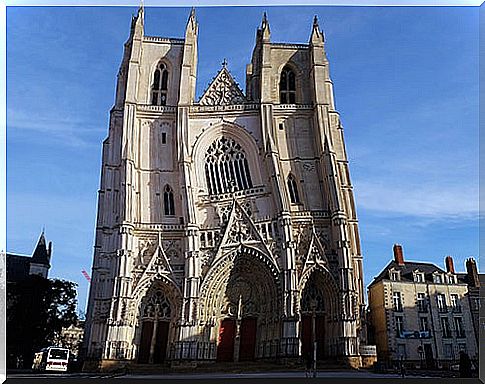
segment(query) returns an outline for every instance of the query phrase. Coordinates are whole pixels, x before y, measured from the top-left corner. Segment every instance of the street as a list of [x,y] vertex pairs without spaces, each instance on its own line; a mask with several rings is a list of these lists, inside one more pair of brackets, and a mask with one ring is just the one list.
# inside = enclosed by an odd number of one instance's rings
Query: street
[[[128,374],[74,373],[45,373],[37,374],[23,371],[25,372],[15,372],[7,374],[7,378],[17,379],[22,378],[77,378],[96,379],[100,378],[119,379],[193,379],[230,379],[251,378],[255,379],[260,378],[305,378],[305,374],[303,371],[261,372],[233,373],[215,373],[210,372],[192,373],[148,374]],[[394,373],[380,374],[362,370],[358,371],[352,370],[340,370],[338,371],[317,371],[317,378],[347,378],[351,379],[370,378],[400,378],[400,375]],[[430,372],[423,372],[419,375],[408,376],[411,377],[423,377],[425,378],[436,377],[436,375]]]

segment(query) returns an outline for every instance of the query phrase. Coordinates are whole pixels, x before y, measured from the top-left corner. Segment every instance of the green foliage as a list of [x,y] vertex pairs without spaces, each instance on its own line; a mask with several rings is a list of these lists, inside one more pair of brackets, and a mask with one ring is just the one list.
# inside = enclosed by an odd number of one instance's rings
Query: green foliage
[[55,279],[46,279],[34,275],[23,281],[9,284],[7,288],[9,300],[14,300],[15,304],[10,306],[7,324],[7,354],[23,355],[25,363],[29,364],[34,353],[44,347],[54,344],[62,329],[77,322],[76,305],[76,284],[68,281]]

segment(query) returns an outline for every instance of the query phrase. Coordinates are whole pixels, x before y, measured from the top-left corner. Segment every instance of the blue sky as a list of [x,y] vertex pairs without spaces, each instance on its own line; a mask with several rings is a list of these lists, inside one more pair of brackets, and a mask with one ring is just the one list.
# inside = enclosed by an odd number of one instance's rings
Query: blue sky
[[[245,65],[249,62],[263,11],[267,10],[273,42],[308,42],[313,16],[317,14],[326,37],[326,48],[335,89],[336,105],[344,125],[346,142],[360,225],[366,286],[392,258],[392,245],[397,242],[403,245],[406,259],[433,262],[442,266],[445,255],[453,255],[457,270],[464,270],[464,259],[479,256],[478,213],[478,7],[271,7],[206,7],[196,9],[199,25],[199,61],[197,91],[201,94],[226,58],[234,76],[244,88]],[[135,7],[9,7],[7,11],[7,251],[30,255],[44,225],[48,240],[54,241],[51,276],[77,281],[81,309],[85,307],[88,285],[81,274],[82,269],[91,270],[102,141],[107,136],[109,109],[113,106],[116,76]],[[189,8],[146,8],[145,34],[183,38]]]

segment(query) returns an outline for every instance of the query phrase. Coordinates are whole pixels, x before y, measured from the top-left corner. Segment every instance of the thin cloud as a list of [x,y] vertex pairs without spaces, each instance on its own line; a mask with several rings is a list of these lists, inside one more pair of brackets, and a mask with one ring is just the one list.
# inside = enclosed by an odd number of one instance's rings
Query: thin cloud
[[387,184],[382,181],[356,181],[355,183],[358,206],[363,209],[389,215],[403,215],[435,220],[476,220],[479,216],[478,186],[470,185],[444,186],[440,185],[412,184],[405,185]]
[[98,136],[103,130],[86,121],[69,118],[62,118],[45,115],[46,116],[29,114],[19,110],[8,109],[7,114],[7,132],[10,138],[28,131],[43,135],[44,139],[51,139],[57,142],[60,141],[65,145],[77,147],[99,146],[99,141],[97,137],[93,139],[93,134]]

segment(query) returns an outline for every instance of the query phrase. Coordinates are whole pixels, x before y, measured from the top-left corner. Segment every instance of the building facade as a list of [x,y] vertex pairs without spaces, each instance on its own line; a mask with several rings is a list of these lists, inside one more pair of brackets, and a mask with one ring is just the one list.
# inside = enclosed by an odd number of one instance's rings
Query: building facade
[[446,271],[432,264],[426,263],[405,261],[401,245],[395,244],[394,249],[394,258],[374,280],[369,286],[368,293],[370,316],[373,332],[373,338],[377,346],[378,360],[396,365],[402,358],[410,367],[445,368],[457,363],[460,351],[465,351],[474,361],[478,359],[477,339],[470,305],[468,284],[456,273],[451,255],[445,258]]
[[32,255],[33,256],[22,255],[11,253],[6,253],[6,276],[7,282],[14,283],[25,279],[32,275],[37,275],[47,279],[48,275],[48,272],[50,268],[50,262],[52,251],[52,242],[46,243],[44,232],[42,232]]
[[115,106],[111,109],[108,139],[104,140],[95,247],[85,333],[85,358],[94,361],[129,361],[153,364],[177,360],[237,361],[298,356],[309,353],[315,340],[318,359],[337,358],[356,366],[360,365],[361,319],[364,310],[362,260],[357,222],[342,127],[335,105],[323,35],[315,18],[308,44],[272,43],[266,14],[256,35],[256,43],[246,73],[246,93],[239,88],[225,63],[201,97],[196,99],[198,24],[193,10],[189,16],[184,39],[145,36],[143,7],[133,19],[118,76]]
[[6,351],[7,355],[6,360],[7,368],[23,368],[28,366],[29,358],[32,353],[32,337],[25,328],[21,326],[19,319],[19,312],[22,312],[22,306],[27,306],[30,308],[35,308],[39,301],[36,293],[42,290],[44,281],[48,278],[52,253],[52,242],[46,243],[44,232],[42,232],[38,240],[35,248],[31,256],[12,253],[6,253],[6,306],[5,310],[6,330]]
[[56,341],[56,345],[69,349],[71,354],[75,357],[79,357],[79,354],[82,347],[82,341],[84,333],[84,320],[79,320],[74,324],[62,329],[58,338]]
[[483,274],[479,275],[475,259],[474,258],[470,258],[465,261],[466,273],[457,273],[459,281],[468,285],[468,294],[467,294],[472,317],[477,345],[479,342],[479,337],[480,329],[479,325],[480,313],[480,288],[483,283]]

